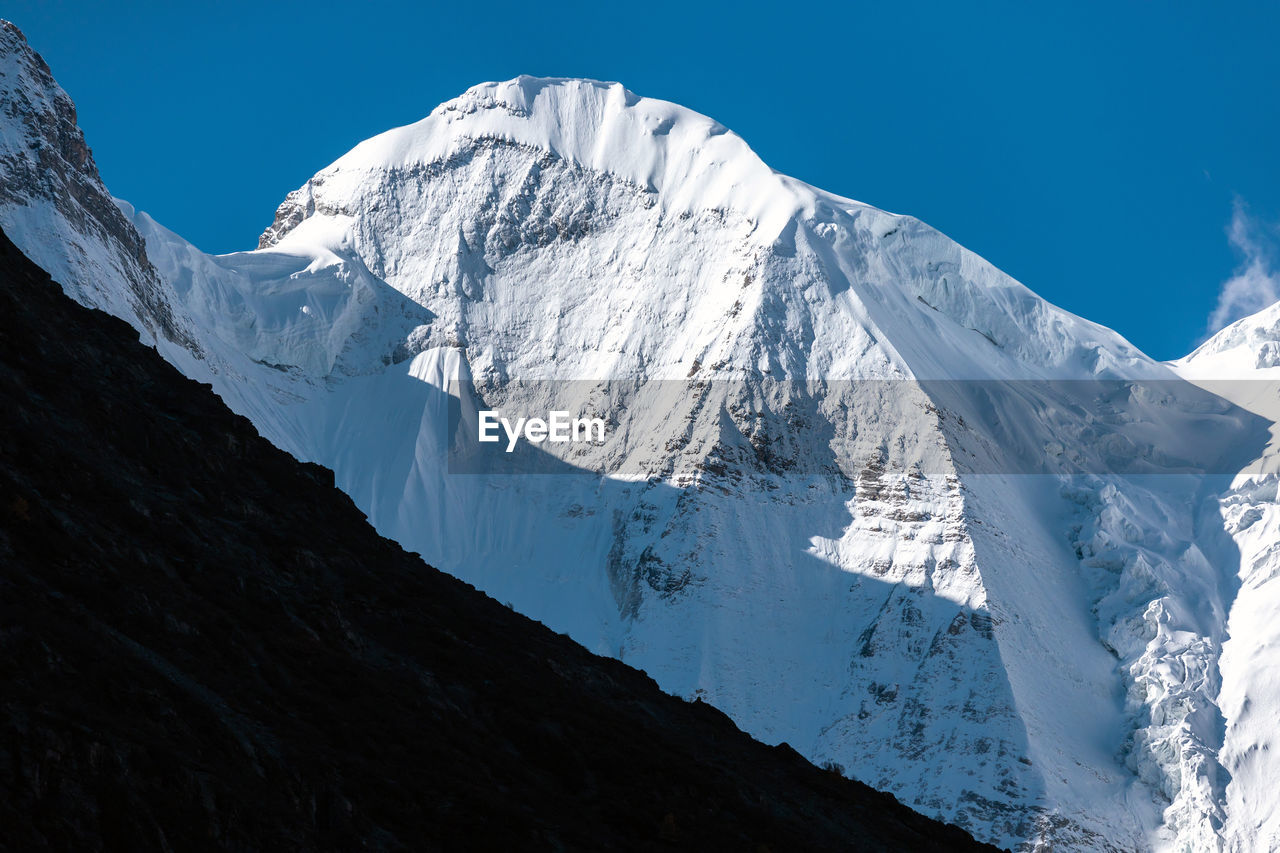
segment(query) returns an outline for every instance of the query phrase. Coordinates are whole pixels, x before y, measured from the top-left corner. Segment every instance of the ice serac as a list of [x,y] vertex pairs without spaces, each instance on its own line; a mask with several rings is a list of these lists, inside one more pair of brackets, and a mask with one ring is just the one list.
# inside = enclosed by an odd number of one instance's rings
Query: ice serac
[[1280,648],[1280,536],[1280,319],[1279,302],[1220,331],[1173,367],[1184,377],[1236,403],[1272,424],[1269,443],[1257,459],[1238,473],[1221,499],[1221,514],[1239,552],[1239,590],[1230,610],[1222,656],[1222,688],[1219,702],[1226,724],[1221,760],[1231,779],[1226,788],[1227,823],[1223,833],[1226,849],[1242,851],[1274,848],[1280,836],[1280,806],[1275,792],[1280,791],[1280,732],[1275,711],[1280,705],[1280,679],[1276,674],[1276,650]]
[[[211,257],[126,205],[167,290],[203,347],[231,365],[209,381],[275,443],[328,467],[382,533],[587,646],[645,669],[668,691],[716,703],[753,735],[796,748],[989,840],[1030,849],[1212,849],[1223,840],[1229,794],[1242,784],[1223,770],[1219,660],[1240,557],[1221,526],[1215,443],[1248,446],[1257,428],[1252,415],[1189,385],[1110,331],[1056,308],[925,224],[818,190],[770,170],[740,138],[709,118],[604,82],[525,78],[475,87],[418,122],[364,142],[288,196],[254,251]],[[459,469],[448,418],[483,406],[529,416],[559,408],[608,418],[611,440],[597,445],[539,445],[519,462],[563,477]]]

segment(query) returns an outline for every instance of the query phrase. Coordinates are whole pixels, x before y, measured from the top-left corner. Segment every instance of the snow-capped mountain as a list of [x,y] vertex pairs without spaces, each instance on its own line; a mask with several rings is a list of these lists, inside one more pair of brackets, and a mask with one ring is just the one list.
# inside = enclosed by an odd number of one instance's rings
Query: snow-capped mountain
[[[1241,519],[1275,498],[1275,480],[1244,497],[1235,474],[1265,452],[1267,417],[1181,379],[1188,367],[1157,364],[1113,332],[1058,309],[923,223],[818,190],[770,170],[739,137],[705,116],[601,82],[526,78],[475,87],[418,122],[365,141],[286,198],[255,250],[211,257],[124,203],[123,233],[75,227],[70,189],[49,189],[57,204],[40,208],[24,134],[29,104],[63,103],[52,78],[10,69],[44,67],[7,29],[0,91],[6,154],[0,223],[36,261],[51,244],[106,258],[142,237],[137,263],[190,333],[161,352],[214,389],[280,447],[328,467],[381,533],[592,649],[645,669],[668,691],[713,702],[753,735],[797,749],[999,844],[1092,850],[1252,848],[1276,837],[1266,759],[1255,754],[1276,729],[1258,703],[1269,688],[1249,674],[1266,649],[1239,647],[1240,569],[1266,538],[1240,539]],[[608,420],[606,442],[526,447],[521,460],[552,477],[460,459],[451,424],[469,428],[481,407],[528,416],[562,409]],[[128,297],[137,277],[63,268],[79,298],[150,328]],[[106,197],[86,152],[73,174]],[[28,209],[47,209],[52,228],[30,226]]]
[[1280,611],[1280,498],[1280,332],[1280,303],[1276,304],[1225,328],[1174,366],[1182,376],[1254,413],[1274,425],[1266,449],[1256,461],[1241,470],[1221,498],[1221,514],[1238,549],[1238,590],[1231,607],[1221,662],[1223,686],[1218,703],[1226,722],[1221,761],[1231,780],[1226,787],[1226,813],[1243,818],[1229,821],[1225,832],[1228,849],[1248,850],[1274,847],[1280,837],[1280,811],[1271,792],[1280,790],[1280,681],[1276,676],[1276,649],[1280,649],[1280,628],[1274,615]]

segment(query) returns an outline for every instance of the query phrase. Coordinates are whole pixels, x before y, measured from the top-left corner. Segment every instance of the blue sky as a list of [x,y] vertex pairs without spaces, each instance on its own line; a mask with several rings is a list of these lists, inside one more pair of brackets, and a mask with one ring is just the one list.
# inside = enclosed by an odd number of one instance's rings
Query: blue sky
[[[1203,337],[1213,314],[1223,320],[1276,293],[1275,260],[1280,204],[1280,4],[1084,3],[985,3],[695,4],[392,4],[102,3],[9,0],[3,13],[21,27],[75,101],[107,186],[209,252],[251,248],[285,194],[366,136],[418,119],[474,83],[531,74],[620,80],[639,94],[672,100],[712,116],[742,135],[772,167],[828,190],[928,221],[1061,306],[1113,327],[1156,358],[1179,357]],[[1228,281],[1233,302],[1219,311],[1219,297]]]

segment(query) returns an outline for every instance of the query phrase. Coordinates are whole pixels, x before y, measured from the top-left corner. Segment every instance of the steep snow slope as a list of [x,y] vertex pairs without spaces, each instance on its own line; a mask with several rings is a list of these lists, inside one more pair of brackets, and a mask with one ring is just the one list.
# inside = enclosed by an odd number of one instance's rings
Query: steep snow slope
[[[825,193],[773,172],[737,137],[706,117],[596,81],[521,79],[476,87],[419,122],[366,141],[288,197],[255,251],[212,258],[124,205],[209,358],[193,367],[279,446],[328,466],[381,532],[592,648],[645,668],[669,691],[709,699],[756,736],[795,747],[998,842],[1089,849],[1214,848],[1225,817],[1217,665],[1239,557],[1221,534],[1216,479],[1234,464],[1222,454],[1257,444],[1257,419],[1187,385],[1109,331],[1059,310],[923,224]],[[597,445],[542,445],[510,459],[460,451],[450,421],[468,426],[481,405],[524,416],[559,408],[608,418],[610,439]]]
[[1223,330],[1174,366],[1182,375],[1273,423],[1270,442],[1257,460],[1239,473],[1222,499],[1222,514],[1240,552],[1239,571],[1240,591],[1232,605],[1227,627],[1230,638],[1223,646],[1221,707],[1226,723],[1222,762],[1231,779],[1226,789],[1227,824],[1224,833],[1228,849],[1243,851],[1274,848],[1280,838],[1280,813],[1275,792],[1280,791],[1280,734],[1275,709],[1280,706],[1280,678],[1276,677],[1275,650],[1280,647],[1280,579],[1280,425],[1280,357],[1280,305],[1276,304]]

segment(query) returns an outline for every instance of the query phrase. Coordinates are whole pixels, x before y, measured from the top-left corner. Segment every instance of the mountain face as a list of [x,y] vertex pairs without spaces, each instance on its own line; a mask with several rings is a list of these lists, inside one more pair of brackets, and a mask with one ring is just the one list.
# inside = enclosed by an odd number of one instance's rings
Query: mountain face
[[588,651],[421,562],[374,532],[325,470],[300,463],[273,447],[204,387],[181,377],[119,320],[77,305],[0,234],[0,518],[1,680],[5,750],[0,751],[2,845],[16,849],[652,849],[656,847],[885,850],[992,850],[858,783],[814,767],[789,748],[756,743],[710,706],[667,696],[644,674]]
[[193,331],[173,305],[172,293],[147,260],[144,244],[103,187],[93,157],[78,126],[74,104],[54,80],[46,63],[28,46],[22,33],[11,23],[0,20],[0,110],[4,131],[0,138],[0,225],[7,233],[20,234],[29,257],[59,280],[74,299],[125,318],[151,342],[167,341],[200,353]]
[[[1271,787],[1237,775],[1227,697],[1249,707],[1257,680],[1245,667],[1228,667],[1247,545],[1231,532],[1237,474],[1265,453],[1269,418],[1144,356],[1115,333],[1056,308],[925,224],[821,191],[769,170],[740,138],[706,117],[602,82],[524,78],[476,87],[419,122],[365,141],[287,197],[255,250],[212,257],[122,203],[206,358],[174,363],[213,388],[279,447],[327,467],[380,533],[593,650],[642,668],[669,692],[710,702],[765,742],[782,742],[1001,845],[1077,849],[1249,849],[1270,839]],[[601,442],[480,447],[473,430],[484,409],[524,418],[561,410],[607,422]]]
[[[1220,499],[1222,517],[1239,553],[1239,590],[1231,607],[1221,661],[1223,688],[1218,704],[1227,721],[1221,753],[1223,766],[1231,779],[1226,788],[1226,813],[1247,818],[1228,822],[1225,835],[1228,849],[1246,850],[1274,845],[1280,836],[1280,811],[1270,793],[1280,787],[1280,734],[1274,710],[1280,703],[1280,683],[1270,673],[1275,671],[1275,649],[1280,648],[1280,628],[1274,616],[1280,609],[1280,427],[1273,426],[1266,448],[1254,462],[1240,470]],[[1280,423],[1280,307],[1279,303],[1227,327],[1174,366],[1180,374],[1273,424]]]
[[30,48],[18,27],[0,19],[0,226],[23,252],[57,281],[68,295],[84,305],[99,308],[128,321],[145,341],[190,377],[216,384],[219,394],[243,413],[259,412],[279,394],[270,371],[211,335],[186,312],[180,282],[162,279],[149,258],[144,239],[102,183],[91,152],[77,123],[74,103],[57,84],[44,60]]

